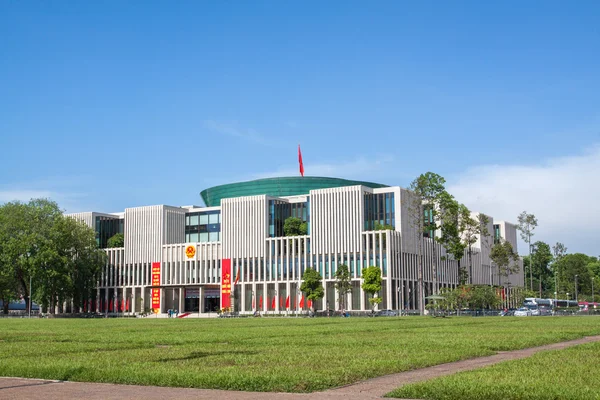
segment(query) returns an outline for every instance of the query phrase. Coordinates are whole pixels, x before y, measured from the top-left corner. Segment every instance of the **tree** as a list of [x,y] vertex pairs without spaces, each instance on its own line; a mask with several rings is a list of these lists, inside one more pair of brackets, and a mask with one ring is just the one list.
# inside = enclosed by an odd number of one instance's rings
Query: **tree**
[[288,217],[284,223],[284,236],[300,236],[307,235],[307,223],[303,222],[300,218],[294,217]]
[[[459,203],[449,193],[444,193],[440,198],[440,235],[437,239],[440,244],[446,249],[447,254],[457,261],[458,271],[458,281],[462,286],[466,283],[468,276],[466,269],[461,266],[461,261],[468,246],[466,242],[462,240],[463,234],[465,228],[464,219],[460,217],[461,210],[467,208]],[[468,211],[464,214],[470,214]]]
[[552,270],[554,277],[555,284],[554,287],[554,292],[557,293],[559,292],[558,277],[558,268],[557,263],[563,256],[567,254],[567,247],[563,243],[557,242],[552,248],[553,253],[554,257],[554,261],[552,264]]
[[[563,293],[569,293],[574,300],[576,293],[591,293],[591,278],[592,276],[588,267],[589,264],[595,261],[595,258],[586,255],[581,253],[566,254],[556,262],[558,270],[560,271],[559,278],[559,286],[563,291]],[[577,280],[577,292],[575,289],[575,283]]]
[[312,300],[313,302],[313,306],[312,308],[314,312],[314,303],[320,299],[324,297],[324,290],[321,282],[322,278],[319,272],[312,268],[307,268],[304,273],[302,278],[303,282],[301,285],[300,290],[307,295],[307,299]]
[[122,233],[118,233],[109,238],[107,242],[107,247],[110,248],[119,248],[124,247],[124,234]]
[[480,218],[473,218],[470,210],[465,205],[461,204],[459,207],[459,218],[461,222],[461,226],[462,230],[461,235],[468,252],[468,272],[469,282],[472,283],[472,275],[473,277],[472,264],[473,246],[482,235],[482,227],[487,227],[487,222],[481,220],[481,218],[488,218],[480,214]]
[[[528,245],[528,255],[531,255],[531,237],[534,236],[534,231],[538,224],[538,222],[534,214],[529,214],[524,210],[518,217],[518,225],[517,229],[520,231],[520,235],[523,241],[525,241]],[[529,268],[530,282],[530,290],[533,291],[533,277],[532,268]]]
[[334,277],[336,280],[334,285],[338,292],[338,298],[340,310],[346,310],[346,302],[347,294],[352,290],[351,282],[351,278],[348,266],[344,264],[339,264]]
[[105,253],[97,248],[94,231],[84,224],[64,216],[56,203],[45,199],[34,199],[27,203],[10,202],[0,206],[0,282],[1,286],[0,295],[12,299],[22,297],[28,309],[31,300],[29,297],[30,281],[33,282],[33,298],[50,312],[54,312],[54,305],[68,299],[73,299],[77,305],[80,300],[92,297],[100,269],[105,264]]
[[370,266],[362,270],[363,282],[361,286],[364,292],[370,295],[369,302],[371,303],[372,311],[374,311],[375,305],[380,304],[382,299],[376,295],[381,289],[382,278],[381,277],[381,269],[376,266]]
[[[36,282],[35,288],[40,284],[44,283],[41,272],[50,267],[54,257],[52,238],[53,238],[52,228],[54,221],[63,214],[56,203],[45,199],[34,199],[27,203],[15,202],[6,203],[0,207],[0,243],[2,243],[0,257],[3,261],[1,266],[4,270],[3,275],[11,277],[17,295],[25,300],[26,309],[29,307],[29,280]],[[60,273],[54,274],[59,279]]]
[[542,298],[542,291],[551,291],[552,286],[550,265],[553,259],[553,256],[549,245],[541,241],[537,241],[532,245],[533,253],[530,258],[531,264],[531,269],[534,273],[534,277],[538,277],[539,295]]
[[440,200],[446,195],[445,184],[445,179],[441,176],[431,172],[423,173],[413,181],[409,188],[421,198],[425,211],[424,215],[425,219],[423,226],[423,233],[432,239],[432,261],[433,293],[438,294],[437,259],[437,253],[435,244],[436,238],[436,233],[440,226],[441,221],[440,219],[439,206]]
[[496,289],[490,286],[484,285],[478,285],[472,287],[470,299],[469,303],[471,308],[478,309],[493,309],[498,307],[502,302],[496,291]]
[[499,276],[507,278],[507,283],[509,282],[508,277],[512,274],[519,272],[519,256],[514,250],[512,246],[508,241],[501,239],[499,242],[493,245],[490,254],[490,259],[498,266]]

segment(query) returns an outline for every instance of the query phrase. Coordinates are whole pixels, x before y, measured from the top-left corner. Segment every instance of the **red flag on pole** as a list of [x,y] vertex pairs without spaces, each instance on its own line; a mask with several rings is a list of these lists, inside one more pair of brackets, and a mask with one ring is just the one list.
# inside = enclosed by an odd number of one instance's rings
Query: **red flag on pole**
[[311,309],[312,309],[312,300],[310,299],[308,299],[308,308]]
[[279,301],[280,305],[280,309],[283,309],[284,307],[284,300],[282,296],[280,296]]
[[112,312],[113,310],[113,301],[110,301],[109,304],[109,311]]
[[126,307],[126,311],[128,311],[129,313],[130,309],[130,300],[131,299],[127,298]]
[[302,177],[304,176],[304,170],[302,156],[301,152],[300,145],[298,145],[298,152],[299,170]]
[[240,270],[239,265],[238,267],[235,280],[234,285],[236,285],[239,281],[240,274]]
[[255,298],[253,295],[252,300],[252,309],[256,308],[255,307]]
[[286,299],[285,306],[286,309],[289,309],[290,305],[290,299],[289,294]]
[[276,296],[274,296],[272,300],[272,301],[271,307],[274,311],[276,307]]
[[259,308],[262,309],[263,307],[263,299],[262,294],[259,298]]
[[299,308],[303,308],[304,306],[304,296],[302,295],[299,306]]

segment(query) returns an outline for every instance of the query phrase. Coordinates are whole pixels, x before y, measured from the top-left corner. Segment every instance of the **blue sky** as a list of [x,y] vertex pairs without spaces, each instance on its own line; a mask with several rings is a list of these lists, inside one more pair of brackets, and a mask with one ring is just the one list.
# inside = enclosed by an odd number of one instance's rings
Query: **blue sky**
[[68,211],[121,211],[126,207],[154,204],[199,204],[199,192],[209,186],[266,176],[297,174],[297,143],[302,145],[306,174],[347,177],[405,186],[417,175],[430,170],[445,176],[458,198],[472,208],[513,222],[522,209],[535,213],[540,221],[539,239],[565,242],[570,250],[600,253],[592,233],[600,222],[600,217],[575,210],[600,195],[597,172],[600,162],[600,3],[595,1],[469,2],[350,2],[198,2],[116,1],[72,2],[1,1],[0,7],[0,201],[49,195]]

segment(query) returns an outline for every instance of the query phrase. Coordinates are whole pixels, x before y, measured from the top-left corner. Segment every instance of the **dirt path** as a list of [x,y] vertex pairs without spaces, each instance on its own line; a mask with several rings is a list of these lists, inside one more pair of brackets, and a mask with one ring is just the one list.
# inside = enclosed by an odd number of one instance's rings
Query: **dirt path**
[[172,388],[160,387],[71,382],[17,378],[0,378],[0,399],[52,400],[65,399],[114,400],[132,399],[149,400],[161,400],[167,398],[184,399],[220,399],[229,400],[292,399],[376,399],[403,385],[455,373],[479,368],[505,361],[526,358],[540,351],[561,349],[580,344],[600,341],[600,336],[593,336],[579,339],[520,350],[501,352],[491,356],[469,359],[380,377],[327,391],[307,394],[243,392],[201,389]]

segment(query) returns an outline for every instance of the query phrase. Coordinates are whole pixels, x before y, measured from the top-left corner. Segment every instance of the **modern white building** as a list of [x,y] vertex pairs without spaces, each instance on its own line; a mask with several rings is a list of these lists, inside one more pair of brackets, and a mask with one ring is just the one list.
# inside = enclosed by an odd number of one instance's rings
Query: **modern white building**
[[[373,265],[381,267],[383,280],[380,309],[418,309],[418,264],[416,228],[411,227],[409,212],[412,193],[400,187],[331,178],[305,177],[264,179],[219,186],[201,192],[206,207],[193,206],[175,207],[163,205],[129,208],[118,214],[92,212],[71,214],[96,230],[99,245],[107,250],[108,262],[100,277],[94,307],[99,311],[124,311],[137,313],[153,309],[164,314],[169,309],[176,309],[183,313],[213,313],[217,310],[230,307],[241,313],[288,313],[309,307],[299,290],[303,272],[309,267],[321,272],[326,296],[314,305],[317,310],[338,309],[338,296],[334,287],[336,266],[346,263],[352,275],[352,289],[345,303],[350,311],[370,310],[368,298],[361,288],[361,269]],[[523,269],[505,278],[490,261],[489,254],[493,241],[503,238],[517,248],[516,227],[508,222],[496,222],[488,215],[490,237],[479,239],[474,246],[468,271],[470,283],[518,288],[524,285]],[[458,286],[458,262],[447,255],[442,247],[428,238],[424,238],[423,277],[426,297],[441,288]],[[306,236],[284,236],[283,227],[285,219],[291,216],[301,218],[309,226]],[[119,232],[124,234],[124,248],[106,248],[108,238]],[[432,258],[433,245],[437,249],[435,263]],[[462,257],[461,264],[467,266],[467,257]],[[376,230],[384,225],[393,229]]]

